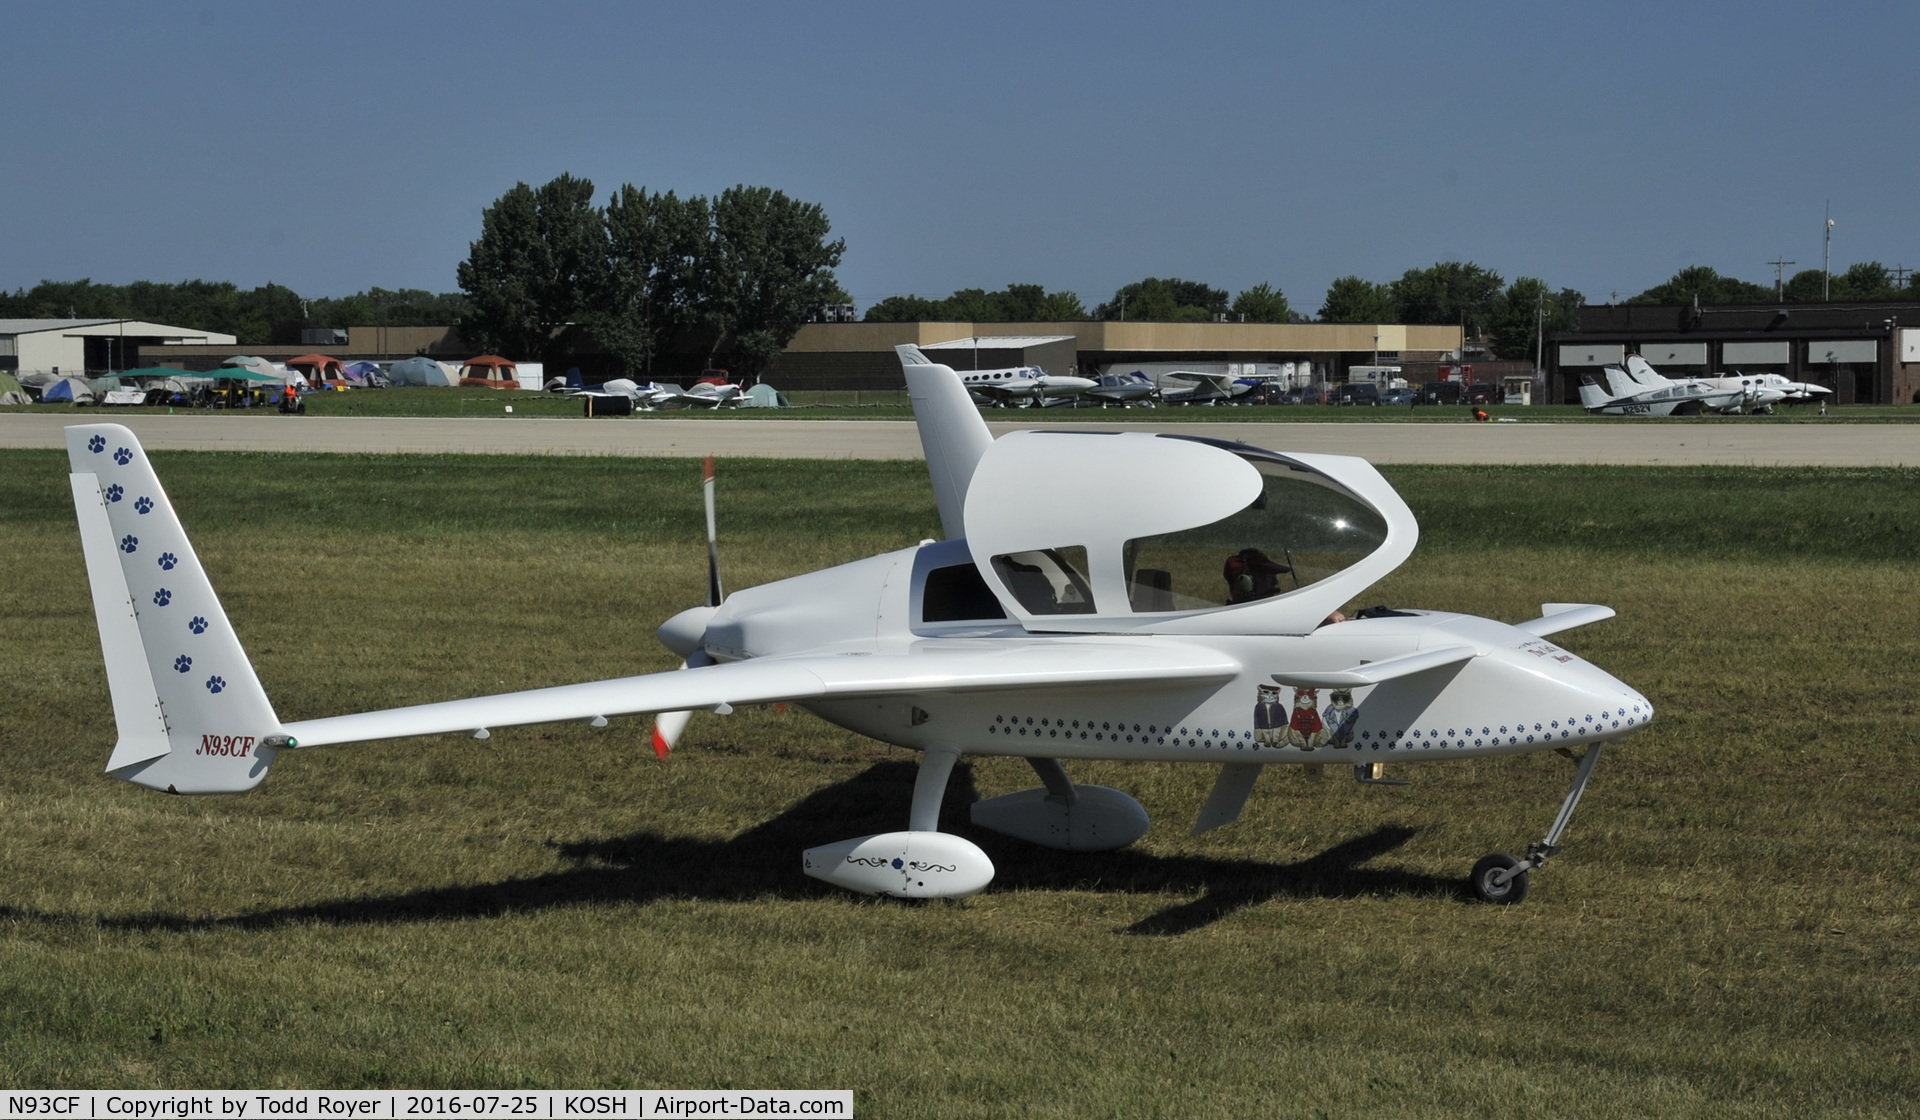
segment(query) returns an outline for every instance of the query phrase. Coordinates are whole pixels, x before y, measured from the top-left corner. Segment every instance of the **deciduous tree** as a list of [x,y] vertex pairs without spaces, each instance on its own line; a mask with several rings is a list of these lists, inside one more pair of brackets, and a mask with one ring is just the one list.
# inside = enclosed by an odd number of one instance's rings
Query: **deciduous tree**
[[1394,323],[1399,321],[1399,312],[1389,287],[1352,275],[1337,278],[1329,287],[1319,313],[1320,320],[1333,323]]
[[587,314],[607,263],[606,232],[602,213],[593,206],[593,183],[564,174],[536,189],[520,182],[483,212],[481,238],[470,244],[469,258],[458,265],[458,280],[472,307],[460,322],[462,337],[475,346],[524,360],[557,356],[556,332]]
[[1291,321],[1291,308],[1283,292],[1267,283],[1263,282],[1244,290],[1236,296],[1231,306],[1231,311],[1249,323],[1286,323]]
[[831,226],[820,205],[799,202],[772,188],[739,186],[724,191],[712,204],[710,233],[700,264],[693,271],[691,312],[712,333],[709,364],[726,354],[735,372],[748,376],[765,368],[818,307],[826,304],[837,287],[833,273],[845,250],[844,240],[826,241]]

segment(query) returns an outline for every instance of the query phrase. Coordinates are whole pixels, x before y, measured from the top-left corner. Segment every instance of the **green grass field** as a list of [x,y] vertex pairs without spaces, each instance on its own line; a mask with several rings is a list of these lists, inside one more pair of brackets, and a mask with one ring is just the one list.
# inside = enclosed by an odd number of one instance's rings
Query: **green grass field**
[[[1561,855],[1514,909],[1467,903],[1462,878],[1475,857],[1543,834],[1572,770],[1552,755],[1397,768],[1408,789],[1268,773],[1240,823],[1196,839],[1186,834],[1214,775],[1199,765],[1076,765],[1074,777],[1127,789],[1156,818],[1133,849],[1095,856],[1048,852],[968,828],[965,802],[1035,784],[1020,761],[962,763],[943,824],[980,842],[999,868],[990,891],[964,902],[917,905],[849,896],[801,875],[807,845],[904,826],[914,757],[791,710],[697,716],[670,762],[654,761],[642,719],[299,753],[243,798],[171,799],[100,774],[114,735],[61,454],[0,451],[0,619],[11,694],[0,729],[0,1084],[25,1087],[516,1086],[853,1087],[860,1116],[1911,1116],[1920,1094],[1920,843],[1915,682],[1920,672],[1920,471],[1396,468],[1386,472],[1423,520],[1415,557],[1361,600],[1531,618],[1542,600],[1609,602],[1621,617],[1562,638],[1655,700],[1660,720],[1605,756]],[[153,457],[284,719],[669,668],[652,627],[702,594],[699,472],[681,460],[155,453]],[[737,461],[721,463],[722,561],[729,586],[744,586],[936,536],[938,519],[919,463]]]

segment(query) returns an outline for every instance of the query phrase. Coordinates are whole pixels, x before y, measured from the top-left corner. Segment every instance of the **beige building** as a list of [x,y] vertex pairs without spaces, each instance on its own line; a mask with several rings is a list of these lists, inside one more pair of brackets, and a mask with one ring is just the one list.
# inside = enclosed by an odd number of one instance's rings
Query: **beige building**
[[169,350],[197,345],[230,348],[236,340],[233,335],[129,319],[0,319],[0,371],[29,375],[46,374],[89,376],[156,363]]
[[1462,345],[1458,326],[1416,326],[1393,324],[1282,324],[1079,321],[1031,323],[921,322],[913,323],[815,323],[804,326],[773,364],[764,380],[781,389],[894,389],[904,384],[894,346],[909,343],[928,349],[930,357],[959,369],[1036,365],[1050,373],[1093,375],[1124,364],[1265,365],[1284,362],[1309,363],[1330,382],[1344,381],[1348,366],[1403,361],[1435,361]]

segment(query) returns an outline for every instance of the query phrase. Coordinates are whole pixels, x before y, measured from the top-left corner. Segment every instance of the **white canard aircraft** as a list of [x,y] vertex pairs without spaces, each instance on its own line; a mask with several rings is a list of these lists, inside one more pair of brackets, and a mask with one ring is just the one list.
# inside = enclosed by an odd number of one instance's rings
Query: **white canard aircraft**
[[[1147,831],[1146,811],[1124,792],[1070,781],[1063,760],[1191,761],[1220,768],[1194,832],[1234,822],[1265,766],[1350,764],[1358,781],[1393,785],[1383,765],[1556,749],[1578,762],[1571,789],[1547,835],[1521,858],[1491,852],[1474,867],[1469,884],[1481,900],[1517,903],[1565,830],[1605,745],[1648,724],[1654,709],[1637,691],[1548,640],[1553,634],[1613,616],[1606,606],[1549,603],[1520,625],[1441,611],[1375,609],[1332,623],[1333,612],[1409,557],[1419,533],[1409,508],[1370,464],[1356,457],[1273,452],[1226,441],[1138,432],[1021,432],[993,439],[955,372],[899,347],[946,539],[724,595],[710,542],[708,602],[667,619],[657,636],[686,662],[676,671],[291,722],[279,720],[146,456],[130,429],[109,423],[67,427],[72,486],[118,733],[106,771],[138,786],[184,794],[245,792],[280,759],[301,750],[355,742],[458,732],[482,739],[504,726],[655,713],[654,744],[664,755],[696,709],[725,714],[738,704],[796,702],[839,726],[923,753],[904,830],[825,843],[802,854],[805,873],[860,893],[960,898],[985,888],[995,872],[988,856],[968,839],[936,829],[949,772],[962,754],[1026,757],[1043,785],[973,804],[973,824],[1058,850],[1113,850]],[[1078,491],[1030,484],[1061,473],[1134,479],[1124,503],[1091,503]]]
[[967,390],[978,400],[998,406],[1010,404],[1043,404],[1049,401],[1076,399],[1099,385],[1093,379],[1064,375],[1052,375],[1037,367],[1011,367],[1003,369],[962,371],[958,374]]

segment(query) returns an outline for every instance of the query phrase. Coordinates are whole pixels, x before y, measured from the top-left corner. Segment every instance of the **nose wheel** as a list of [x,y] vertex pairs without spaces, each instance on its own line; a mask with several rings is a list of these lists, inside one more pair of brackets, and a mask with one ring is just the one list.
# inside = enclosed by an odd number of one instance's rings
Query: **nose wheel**
[[1571,820],[1600,756],[1604,743],[1594,743],[1577,761],[1577,770],[1572,786],[1551,828],[1543,841],[1530,844],[1525,857],[1517,858],[1504,851],[1491,852],[1477,861],[1470,875],[1469,886],[1479,902],[1511,905],[1523,901],[1530,889],[1530,873],[1542,867],[1547,859],[1560,851],[1559,839]]

